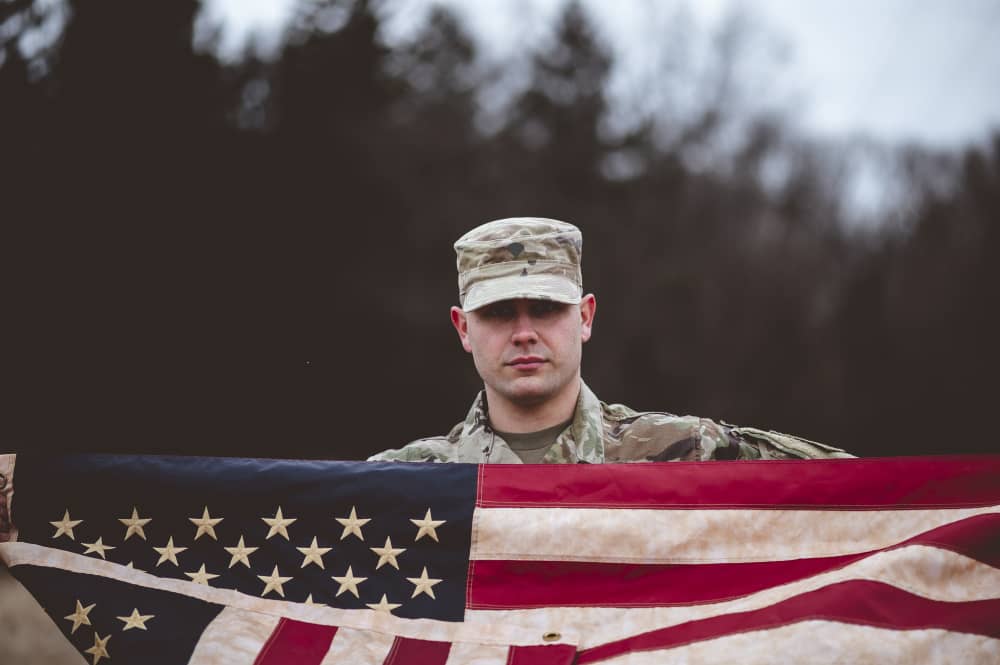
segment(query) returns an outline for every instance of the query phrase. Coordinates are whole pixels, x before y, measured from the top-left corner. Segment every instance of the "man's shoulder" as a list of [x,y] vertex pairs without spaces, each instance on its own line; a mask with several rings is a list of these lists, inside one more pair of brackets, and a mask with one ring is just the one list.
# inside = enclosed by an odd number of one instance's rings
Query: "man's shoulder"
[[687,416],[680,416],[664,411],[638,411],[622,404],[601,404],[604,428],[605,457],[607,462],[638,462],[674,459],[689,459],[689,452],[697,446],[699,437],[698,418]]
[[450,462],[457,461],[458,447],[458,442],[462,427],[460,422],[446,435],[429,437],[418,439],[407,444],[401,448],[385,450],[369,457],[367,461],[437,462]]
[[841,449],[792,435],[749,427],[739,427],[705,418],[687,415],[681,416],[661,411],[637,411],[621,404],[602,404],[606,460],[611,461],[701,461],[716,460],[848,458],[853,456]]

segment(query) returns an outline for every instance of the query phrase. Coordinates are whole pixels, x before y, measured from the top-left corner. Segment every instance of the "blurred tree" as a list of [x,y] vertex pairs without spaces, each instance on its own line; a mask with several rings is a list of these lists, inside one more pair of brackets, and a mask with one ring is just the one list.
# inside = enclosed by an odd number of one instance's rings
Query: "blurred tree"
[[598,195],[595,189],[602,183],[601,165],[607,151],[600,134],[600,125],[607,110],[605,89],[612,62],[609,50],[597,37],[585,11],[579,2],[570,2],[556,22],[551,44],[534,55],[531,62],[530,85],[513,103],[507,124],[500,138],[512,150],[507,160],[518,169],[515,178],[524,191],[519,198],[528,204],[534,199],[572,202]]
[[954,414],[985,412],[998,366],[997,275],[1000,138],[961,157],[912,149],[899,151],[900,181],[911,196],[867,231],[848,228],[847,183],[853,166],[843,144],[823,143],[797,134],[781,110],[759,104],[777,70],[753,68],[760,29],[744,14],[726,21],[703,62],[693,54],[693,23],[682,12],[651,29],[663,55],[637,83],[631,111],[618,116],[610,94],[616,59],[579,3],[566,6],[549,38],[524,60],[526,85],[500,106],[496,94],[517,76],[486,60],[456,14],[435,7],[410,37],[390,49],[381,36],[382,6],[370,0],[301,0],[275,60],[250,56],[225,66],[210,56],[212,36],[192,46],[197,0],[169,3],[0,0],[0,182],[5,194],[5,218],[16,219],[18,257],[2,262],[12,273],[15,341],[0,374],[17,385],[5,425],[25,441],[88,449],[267,454],[355,457],[445,429],[461,416],[479,382],[448,329],[447,308],[456,300],[451,242],[474,224],[507,215],[546,215],[574,221],[585,229],[587,287],[601,299],[597,330],[586,354],[585,377],[605,399],[781,429],[840,444],[859,454],[991,449],[983,437],[955,436]]
[[377,126],[382,111],[397,94],[394,82],[384,72],[388,49],[378,41],[378,19],[367,0],[302,0],[296,7],[296,11],[286,35],[286,46],[276,67],[271,95],[272,108],[277,117],[276,131],[307,138],[331,137],[343,143],[361,143]]
[[[486,181],[490,156],[485,152],[490,140],[476,130],[475,121],[478,111],[476,95],[490,75],[484,64],[478,62],[475,44],[457,17],[447,8],[433,7],[424,25],[394,51],[388,63],[389,70],[405,89],[392,108],[390,129],[380,147],[385,167],[393,172],[392,177],[410,215],[404,230],[408,233],[406,247],[448,256],[450,242],[463,232],[470,214],[483,214],[474,203],[492,197]],[[416,223],[420,217],[438,220],[434,225]]]
[[[872,449],[884,453],[970,452],[995,450],[995,444],[987,437],[956,431],[956,422],[988,412],[991,407],[1000,360],[995,341],[1000,333],[996,307],[991,304],[1000,301],[1000,280],[995,259],[998,248],[997,221],[1000,215],[1000,137],[994,137],[991,145],[969,150],[960,166],[953,189],[943,191],[924,179],[910,227],[898,231],[885,252],[873,258],[873,268],[882,274],[864,290],[880,300],[878,317],[845,316],[844,325],[859,326],[864,322],[868,353],[853,353],[847,358],[853,373],[848,379],[849,391],[860,391],[849,404]],[[909,168],[921,173],[948,166],[934,155],[910,155],[911,161],[923,161]],[[934,181],[947,176],[939,172]],[[864,405],[866,392],[872,399]]]
[[[137,133],[143,143],[163,138],[172,141],[186,136],[187,132],[215,130],[222,124],[225,88],[219,85],[219,64],[210,56],[193,53],[193,21],[200,7],[200,0],[181,0],[167,4],[148,1],[110,0],[96,4],[70,0],[71,18],[62,37],[54,77],[58,83],[56,93],[64,112],[60,121],[68,136],[94,138],[104,132],[131,141]],[[151,122],[158,131],[149,132]]]

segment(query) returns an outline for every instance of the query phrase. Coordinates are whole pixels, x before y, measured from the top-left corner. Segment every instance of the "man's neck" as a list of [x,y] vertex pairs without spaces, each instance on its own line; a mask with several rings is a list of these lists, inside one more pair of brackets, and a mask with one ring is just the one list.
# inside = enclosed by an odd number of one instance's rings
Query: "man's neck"
[[522,433],[535,432],[561,424],[573,417],[581,386],[581,380],[578,375],[562,392],[551,399],[537,404],[519,404],[505,398],[486,386],[486,392],[488,404],[488,414],[491,427],[497,430],[513,433]]

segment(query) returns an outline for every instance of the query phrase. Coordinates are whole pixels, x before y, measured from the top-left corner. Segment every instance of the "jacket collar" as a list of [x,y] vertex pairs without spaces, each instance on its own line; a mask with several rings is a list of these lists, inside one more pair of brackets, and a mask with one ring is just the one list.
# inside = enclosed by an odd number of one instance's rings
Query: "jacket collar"
[[[582,382],[571,424],[558,438],[542,462],[603,463],[605,456],[603,437],[602,405],[594,393]],[[480,391],[472,405],[463,423],[458,443],[459,460],[500,463],[520,463],[520,459],[500,437],[496,435],[489,423],[488,408],[485,391]]]

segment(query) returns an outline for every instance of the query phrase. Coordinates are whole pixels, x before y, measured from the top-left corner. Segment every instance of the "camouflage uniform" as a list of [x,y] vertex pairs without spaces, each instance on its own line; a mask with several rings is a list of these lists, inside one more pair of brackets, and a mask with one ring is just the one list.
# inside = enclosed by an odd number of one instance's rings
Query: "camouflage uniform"
[[[586,385],[582,384],[572,422],[545,455],[542,463],[596,463],[664,461],[696,461],[750,459],[843,458],[853,457],[842,450],[789,435],[752,428],[736,427],[693,416],[677,416],[663,412],[638,412],[626,406],[601,402]],[[522,460],[489,425],[484,392],[480,392],[465,420],[454,427],[448,435],[417,440],[399,449],[388,450],[369,457],[371,461],[502,463],[519,464]]]
[[[573,419],[544,456],[542,463],[592,463],[730,459],[770,459],[852,457],[841,450],[788,435],[748,428],[740,428],[690,416],[682,417],[663,412],[637,412],[623,405],[602,403],[582,381]],[[498,220],[480,226],[462,236],[454,245],[457,256],[459,302],[466,313],[500,300],[525,298],[579,304],[582,297],[582,234],[575,226],[557,220],[524,217]],[[384,451],[371,457],[370,461],[413,461],[495,463],[522,463],[521,459],[489,425],[485,392],[481,392],[464,420],[446,436],[417,440],[400,449]]]

